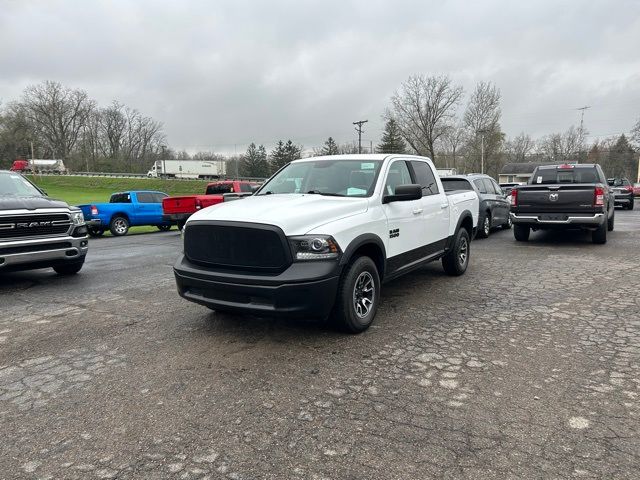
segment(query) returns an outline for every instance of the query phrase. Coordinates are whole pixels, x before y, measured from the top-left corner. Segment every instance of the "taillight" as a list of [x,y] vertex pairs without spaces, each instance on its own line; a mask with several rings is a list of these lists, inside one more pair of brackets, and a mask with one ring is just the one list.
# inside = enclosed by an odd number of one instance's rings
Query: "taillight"
[[91,207],[91,215],[98,215],[98,210],[97,206],[93,205]]
[[517,206],[517,195],[518,191],[517,189],[513,189],[510,194],[511,200],[510,199],[511,206]]
[[602,187],[596,186],[594,190],[594,206],[604,206],[604,190]]
[[195,202],[195,206],[196,210],[198,210],[202,208],[202,205],[200,199],[196,199]]
[[633,186],[629,185],[624,188],[629,192],[633,192]]

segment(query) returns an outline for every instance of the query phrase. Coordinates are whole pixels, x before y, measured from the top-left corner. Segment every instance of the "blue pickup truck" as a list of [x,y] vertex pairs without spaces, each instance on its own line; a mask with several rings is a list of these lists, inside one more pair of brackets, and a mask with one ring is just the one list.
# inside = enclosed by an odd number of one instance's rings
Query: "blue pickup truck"
[[112,194],[109,203],[99,203],[82,205],[78,205],[82,211],[88,227],[89,234],[94,237],[101,236],[107,229],[115,236],[125,236],[131,226],[142,226],[149,225],[156,226],[161,232],[171,229],[172,223],[163,220],[162,199],[169,196],[165,193],[156,191],[129,191]]

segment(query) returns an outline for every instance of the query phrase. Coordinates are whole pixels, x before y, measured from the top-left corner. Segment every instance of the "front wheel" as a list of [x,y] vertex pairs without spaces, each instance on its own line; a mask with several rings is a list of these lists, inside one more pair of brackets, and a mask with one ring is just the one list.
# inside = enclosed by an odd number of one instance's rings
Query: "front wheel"
[[443,268],[448,275],[457,276],[464,274],[468,266],[470,251],[470,239],[468,231],[462,227],[456,235],[451,249],[442,259],[442,264]]
[[59,265],[52,268],[57,274],[66,276],[71,275],[77,274],[82,268],[84,263],[84,258],[82,261]]
[[376,314],[380,296],[380,279],[376,265],[372,259],[364,255],[354,260],[347,268],[340,281],[335,304],[332,314],[332,319],[338,328],[349,333],[359,333],[365,331],[372,323]]
[[129,229],[129,222],[127,218],[122,216],[116,216],[111,220],[110,225],[110,231],[112,235],[117,236],[122,236],[126,235]]
[[530,227],[526,225],[519,224],[515,224],[513,230],[516,241],[520,241],[524,242],[528,241],[530,234]]
[[104,233],[104,229],[96,227],[88,227],[88,232],[89,236],[96,238],[97,237],[101,237]]

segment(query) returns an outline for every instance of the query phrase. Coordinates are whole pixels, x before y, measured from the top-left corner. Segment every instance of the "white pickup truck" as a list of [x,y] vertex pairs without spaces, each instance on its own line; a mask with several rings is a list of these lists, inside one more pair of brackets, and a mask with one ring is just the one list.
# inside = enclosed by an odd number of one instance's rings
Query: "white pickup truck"
[[445,192],[432,162],[428,158],[405,155],[340,155],[296,160],[281,168],[253,195],[240,201],[219,204],[199,211],[190,217],[184,229],[184,250],[174,267],[178,291],[182,297],[215,310],[248,313],[260,316],[274,315],[332,319],[344,330],[354,333],[366,330],[372,323],[380,300],[381,284],[432,261],[441,259],[445,271],[451,275],[463,275],[469,263],[470,241],[476,232],[479,207],[477,195],[473,191]]

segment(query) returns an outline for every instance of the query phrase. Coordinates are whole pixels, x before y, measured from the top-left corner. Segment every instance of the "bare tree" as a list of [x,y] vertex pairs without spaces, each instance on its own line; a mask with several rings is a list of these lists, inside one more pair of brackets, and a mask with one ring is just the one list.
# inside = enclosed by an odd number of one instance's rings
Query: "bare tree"
[[632,142],[636,147],[640,148],[640,119],[639,117],[636,123],[632,129],[630,133],[630,138]]
[[454,120],[457,108],[463,93],[462,87],[454,85],[448,76],[433,76],[415,75],[408,78],[394,94],[391,99],[392,111],[386,116],[395,118],[403,137],[412,149],[419,154],[427,154],[435,161],[436,154],[435,147],[437,140],[444,135]]
[[529,135],[523,132],[512,139],[507,141],[505,145],[506,154],[510,162],[525,162],[526,156],[532,152],[535,147],[535,143]]
[[547,161],[555,162],[580,161],[580,153],[582,149],[582,138],[580,130],[573,125],[565,132],[552,134],[545,137],[540,141],[539,148],[540,152]]
[[84,124],[94,108],[95,104],[84,91],[70,89],[57,82],[47,81],[40,84],[27,87],[24,92],[20,106],[26,118],[31,124],[43,143],[49,148],[53,155],[62,158],[66,158],[75,146]]
[[463,124],[452,124],[446,131],[442,138],[441,144],[443,149],[447,156],[451,158],[451,162],[450,163],[445,160],[445,164],[443,166],[446,168],[458,168],[458,163],[457,159],[464,144],[466,137],[466,132]]

